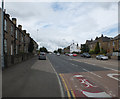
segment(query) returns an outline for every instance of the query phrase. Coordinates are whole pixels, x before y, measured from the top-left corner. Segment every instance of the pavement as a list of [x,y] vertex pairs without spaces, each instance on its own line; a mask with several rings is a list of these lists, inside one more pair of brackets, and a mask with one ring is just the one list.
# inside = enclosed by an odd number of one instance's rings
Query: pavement
[[46,60],[38,60],[37,57],[35,57],[27,61],[21,63],[14,66],[12,66],[3,71],[3,85],[2,83],[3,88],[2,92],[3,97],[61,97],[61,93],[60,86],[58,80],[58,79],[55,72],[52,67],[48,59]]

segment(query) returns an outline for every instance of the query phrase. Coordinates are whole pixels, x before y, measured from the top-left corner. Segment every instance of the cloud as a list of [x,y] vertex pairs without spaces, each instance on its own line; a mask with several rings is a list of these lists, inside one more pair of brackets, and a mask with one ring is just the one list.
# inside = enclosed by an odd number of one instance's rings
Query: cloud
[[13,3],[6,3],[5,7],[7,11],[12,17],[16,17],[18,19],[18,23],[23,25],[23,29],[26,29],[34,39],[38,42],[40,46],[44,46],[48,48],[50,50],[54,50],[59,47],[63,48],[64,47],[68,46],[74,40],[75,42],[80,44],[85,42],[88,39],[94,38],[102,33],[105,35],[110,36],[116,34],[117,25],[114,24],[118,24],[118,4],[114,2],[98,2],[100,3],[94,2],[45,2],[34,2],[18,3],[11,2]]

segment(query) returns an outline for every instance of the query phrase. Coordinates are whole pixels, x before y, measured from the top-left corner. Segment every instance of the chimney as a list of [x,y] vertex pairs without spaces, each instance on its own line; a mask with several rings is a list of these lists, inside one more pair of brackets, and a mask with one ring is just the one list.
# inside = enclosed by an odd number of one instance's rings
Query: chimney
[[26,30],[23,30],[24,33],[26,33]]
[[10,18],[10,15],[8,14],[5,15],[9,18]]
[[6,13],[6,9],[4,9],[5,14]]
[[103,37],[103,34],[101,34],[101,37]]
[[18,25],[18,27],[21,31],[22,29],[22,25]]
[[16,21],[17,22],[16,18],[12,18],[12,22],[16,25]]
[[31,34],[27,33],[28,37],[30,37],[30,35]]

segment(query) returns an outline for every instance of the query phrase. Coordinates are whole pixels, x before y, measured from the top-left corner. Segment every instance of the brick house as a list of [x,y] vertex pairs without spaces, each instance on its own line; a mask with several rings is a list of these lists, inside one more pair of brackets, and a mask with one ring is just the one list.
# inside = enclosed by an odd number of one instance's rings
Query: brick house
[[[0,10],[0,57],[1,55],[1,27],[2,23],[1,18],[1,7]],[[0,64],[1,62],[1,56],[0,58]]]
[[120,34],[117,35],[117,36],[112,39],[109,43],[109,47],[108,45],[109,49],[109,53],[111,56],[111,58],[115,59],[119,59],[120,61]]
[[[14,18],[11,19],[9,14],[6,14],[4,11],[4,52],[5,66],[9,66],[16,63],[20,62],[27,59],[31,56],[29,52],[28,53],[28,48],[30,41],[30,37],[29,33],[26,33],[26,30],[22,30],[22,25],[18,25],[18,28],[17,25],[17,20],[18,19]],[[37,47],[35,46],[38,46],[36,42],[34,40],[35,48],[34,50],[36,50]],[[0,17],[1,17],[1,10],[0,12]],[[1,24],[0,26],[0,31],[1,29]],[[0,34],[0,39],[1,37],[1,32]],[[1,18],[0,18],[0,22],[1,22]],[[1,43],[1,39],[0,41]],[[33,52],[35,53],[35,51]]]
[[109,43],[109,53],[116,52],[120,51],[120,34],[117,35],[117,36],[112,39]]
[[90,50],[94,50],[97,43],[98,42],[99,42],[100,50],[102,49],[106,51],[107,53],[109,49],[108,47],[109,43],[110,42],[112,38],[106,37],[105,35],[105,38],[102,34],[101,37],[98,38],[97,36],[95,40],[86,40],[86,46],[87,44]]
[[33,53],[36,54],[37,54],[38,44],[32,39],[34,46]]

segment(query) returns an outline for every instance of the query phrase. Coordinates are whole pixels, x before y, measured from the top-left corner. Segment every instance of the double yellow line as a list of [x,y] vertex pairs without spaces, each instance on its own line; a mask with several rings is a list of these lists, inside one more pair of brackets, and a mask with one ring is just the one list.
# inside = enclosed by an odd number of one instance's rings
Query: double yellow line
[[[75,99],[76,99],[75,96],[74,92],[73,91],[71,87],[69,91],[67,84],[64,79],[63,76],[63,74],[59,74],[65,86],[67,93],[69,99],[71,99],[71,96]],[[70,93],[71,91],[71,94]]]

